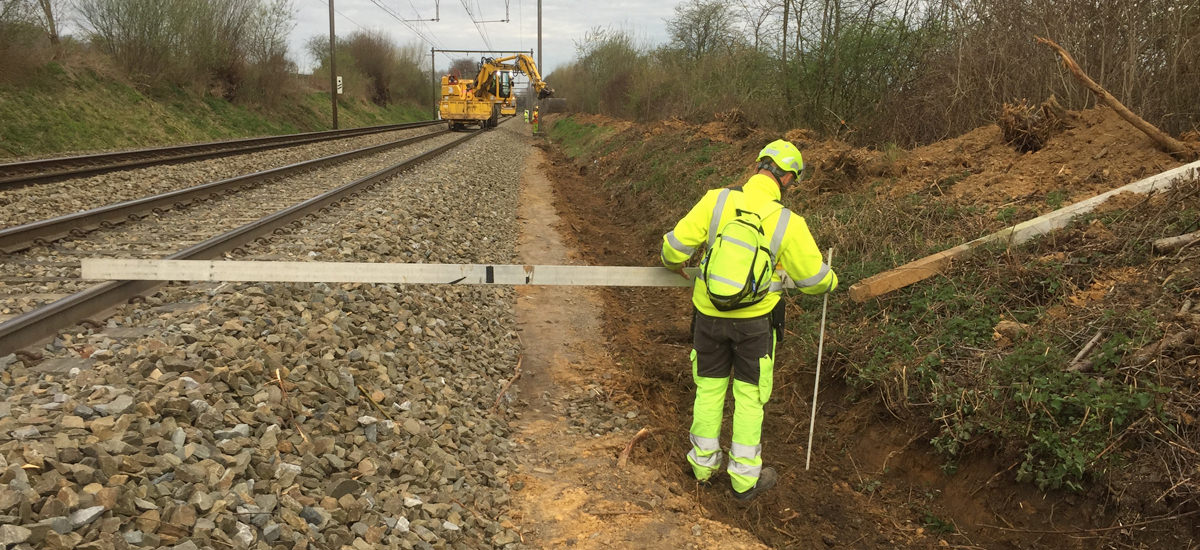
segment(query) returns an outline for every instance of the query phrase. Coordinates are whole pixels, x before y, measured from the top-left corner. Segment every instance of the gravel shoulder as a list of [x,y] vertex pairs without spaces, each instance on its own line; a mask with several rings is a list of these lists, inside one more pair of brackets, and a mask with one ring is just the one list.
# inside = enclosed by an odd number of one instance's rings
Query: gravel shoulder
[[[618,456],[640,427],[638,404],[628,396],[614,391],[623,369],[608,352],[602,323],[603,301],[597,290],[583,287],[523,287],[517,289],[516,316],[523,346],[519,417],[514,426],[518,468],[513,484],[513,520],[520,525],[524,543],[531,548],[714,548],[751,549],[766,548],[746,532],[709,519],[696,494],[699,487],[683,485],[638,461],[639,453],[622,469],[617,467]],[[530,264],[582,264],[577,253],[562,242],[553,189],[544,172],[550,168],[540,150],[534,150],[525,161],[520,202],[521,236],[517,247],[519,261]]]

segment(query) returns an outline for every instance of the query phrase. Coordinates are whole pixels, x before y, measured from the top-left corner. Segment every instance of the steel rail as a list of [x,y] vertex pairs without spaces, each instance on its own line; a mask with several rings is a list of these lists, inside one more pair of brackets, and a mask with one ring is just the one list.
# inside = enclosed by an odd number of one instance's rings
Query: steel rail
[[[157,164],[165,164],[198,160],[330,140],[442,124],[440,120],[418,122],[272,136],[133,150],[66,157],[61,157],[0,164],[0,190],[65,179]],[[82,163],[87,166],[77,166]]]
[[51,242],[72,235],[78,236],[99,228],[117,224],[146,212],[166,210],[215,194],[335,163],[342,162],[383,150],[412,144],[446,134],[448,129],[298,163],[138,199],[127,201],[8,228],[0,229],[0,252],[11,253],[28,248],[36,244]]
[[[164,283],[156,281],[111,281],[80,291],[0,324],[0,357],[35,344],[63,328],[86,322],[90,318],[151,290]],[[333,206],[384,181],[393,176],[439,155],[479,135],[480,130],[387,168],[217,236],[211,238],[171,255],[165,259],[210,259],[254,241],[319,210]]]

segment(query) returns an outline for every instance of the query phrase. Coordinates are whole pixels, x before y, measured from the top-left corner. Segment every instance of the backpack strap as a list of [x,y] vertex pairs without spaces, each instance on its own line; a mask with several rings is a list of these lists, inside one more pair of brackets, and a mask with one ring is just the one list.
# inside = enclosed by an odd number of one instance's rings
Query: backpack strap
[[708,246],[711,250],[715,243],[716,236],[721,227],[720,222],[725,205],[732,190],[729,188],[724,188],[719,193],[715,207],[711,216],[710,227],[708,235]]

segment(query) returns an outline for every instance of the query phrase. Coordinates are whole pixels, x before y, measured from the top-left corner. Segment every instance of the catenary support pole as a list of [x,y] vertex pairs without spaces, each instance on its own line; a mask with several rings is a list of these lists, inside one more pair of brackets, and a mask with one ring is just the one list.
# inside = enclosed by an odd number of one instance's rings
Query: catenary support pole
[[436,118],[439,113],[440,106],[439,97],[439,86],[438,79],[436,75],[435,60],[435,49],[431,46],[431,85],[432,105],[433,113]]
[[[823,342],[825,330],[827,306],[829,293],[827,291],[824,298],[819,338],[818,352],[811,413],[810,418],[810,428],[806,450],[806,471],[810,466],[812,446],[817,408],[821,363],[823,351]],[[832,261],[833,249],[831,248],[828,253],[826,264],[832,269]]]
[[538,36],[537,43],[537,64],[538,70],[544,73],[545,69],[542,63],[542,0],[538,0],[537,9],[537,16],[538,20],[537,29]]
[[335,61],[335,44],[336,40],[334,15],[335,16],[334,0],[328,0],[329,11],[330,61],[330,88],[332,111],[332,129],[338,129],[337,92],[336,80],[337,76]]

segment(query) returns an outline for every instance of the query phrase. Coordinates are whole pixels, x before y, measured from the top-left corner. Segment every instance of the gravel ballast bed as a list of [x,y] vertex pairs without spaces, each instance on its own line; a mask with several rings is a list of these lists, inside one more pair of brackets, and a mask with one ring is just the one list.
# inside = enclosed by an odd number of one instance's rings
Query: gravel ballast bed
[[[518,362],[512,289],[487,287],[293,284],[171,285],[138,305],[124,307],[100,329],[78,329],[47,346],[48,360],[29,368],[12,356],[0,359],[4,400],[0,409],[0,543],[15,548],[482,548],[519,546],[520,536],[504,513],[514,448],[501,410],[489,411]],[[514,254],[519,173],[529,146],[507,124],[267,242],[248,247],[243,258],[287,260],[430,262],[511,262]]]

